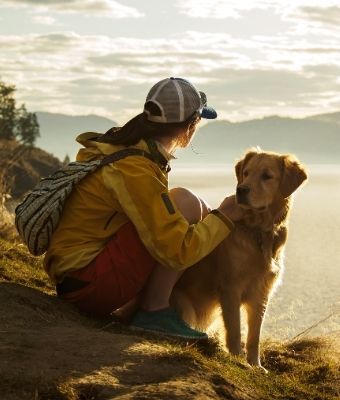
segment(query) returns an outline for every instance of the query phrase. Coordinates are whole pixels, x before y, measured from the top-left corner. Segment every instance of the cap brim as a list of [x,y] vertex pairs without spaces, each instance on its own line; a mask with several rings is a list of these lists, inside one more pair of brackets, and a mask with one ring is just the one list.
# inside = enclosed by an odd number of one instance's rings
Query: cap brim
[[201,116],[201,118],[210,119],[216,119],[217,117],[217,113],[212,107],[208,107],[206,106],[204,107],[203,107],[200,114]]

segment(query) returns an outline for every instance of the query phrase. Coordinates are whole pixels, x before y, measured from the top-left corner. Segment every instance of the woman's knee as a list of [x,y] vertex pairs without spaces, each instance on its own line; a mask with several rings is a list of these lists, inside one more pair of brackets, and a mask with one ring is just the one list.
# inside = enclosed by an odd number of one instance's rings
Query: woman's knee
[[202,219],[203,213],[203,205],[201,199],[191,191],[184,188],[179,187],[170,190],[170,194],[177,207],[190,224],[196,223]]

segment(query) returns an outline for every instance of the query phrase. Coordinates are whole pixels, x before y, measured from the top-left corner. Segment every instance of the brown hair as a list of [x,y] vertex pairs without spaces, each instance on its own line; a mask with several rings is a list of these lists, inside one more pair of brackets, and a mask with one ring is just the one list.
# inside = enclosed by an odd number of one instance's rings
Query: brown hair
[[[200,117],[198,113],[195,113],[183,122],[175,123],[164,123],[152,122],[147,119],[147,114],[144,112],[129,120],[122,128],[115,127],[111,128],[102,136],[96,139],[96,141],[107,143],[124,145],[127,146],[137,144],[141,139],[145,139],[161,137],[176,137],[179,130],[184,130],[188,132],[182,137],[178,137],[178,146],[185,147],[189,142],[195,130],[196,125],[199,121]],[[145,109],[153,115],[161,115],[161,111],[157,105],[151,102],[145,104]]]

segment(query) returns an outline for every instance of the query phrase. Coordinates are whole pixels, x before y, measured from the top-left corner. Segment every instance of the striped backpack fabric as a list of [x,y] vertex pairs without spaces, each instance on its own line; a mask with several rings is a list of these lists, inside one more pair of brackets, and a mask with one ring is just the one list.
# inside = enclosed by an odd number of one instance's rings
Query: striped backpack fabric
[[48,177],[41,180],[35,188],[26,197],[23,202],[16,207],[15,212],[15,224],[21,238],[28,248],[31,254],[38,256],[43,254],[47,250],[53,233],[57,227],[62,214],[65,202],[75,185],[89,174],[103,166],[131,155],[140,155],[153,160],[150,154],[140,149],[123,149],[100,160],[96,160],[87,162],[72,162]]

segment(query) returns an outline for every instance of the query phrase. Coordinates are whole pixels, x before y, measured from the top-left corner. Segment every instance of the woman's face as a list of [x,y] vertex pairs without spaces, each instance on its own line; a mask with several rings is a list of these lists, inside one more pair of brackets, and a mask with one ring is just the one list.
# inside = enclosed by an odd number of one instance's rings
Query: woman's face
[[192,121],[184,132],[180,135],[179,135],[177,143],[177,147],[182,148],[184,148],[188,146],[196,131],[197,126],[201,119],[202,118],[198,117],[196,119]]

